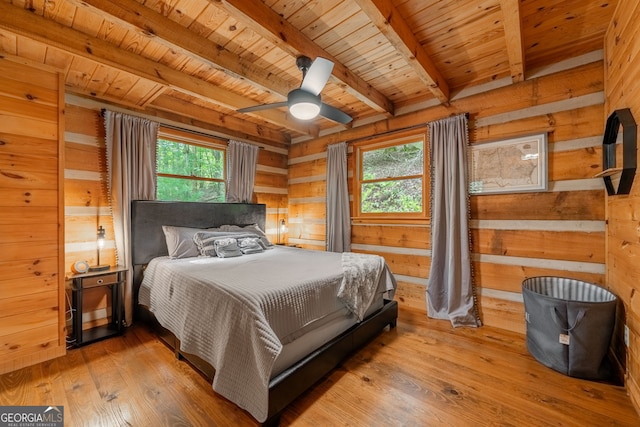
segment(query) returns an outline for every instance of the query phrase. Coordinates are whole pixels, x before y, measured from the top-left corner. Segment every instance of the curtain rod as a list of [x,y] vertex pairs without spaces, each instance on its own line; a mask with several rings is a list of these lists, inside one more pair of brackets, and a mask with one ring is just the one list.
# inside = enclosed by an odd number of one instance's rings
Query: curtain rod
[[[423,123],[402,128],[387,131],[373,135],[351,139],[352,140],[346,140],[346,143],[349,144],[379,137],[392,134],[420,128],[423,127],[428,127],[430,122],[425,122],[427,123]],[[466,113],[461,113],[468,119],[469,119],[469,114],[467,111]],[[454,114],[449,117],[454,117],[459,114]]]
[[410,126],[398,129],[391,130],[376,134],[363,137],[355,138],[350,140],[346,140],[347,144],[352,144],[350,143],[358,142],[370,139],[378,138],[378,137],[392,134],[406,131],[420,128],[429,126],[427,123],[422,123],[422,124]]
[[233,138],[224,139],[224,138],[208,134],[207,133],[194,130],[190,129],[186,129],[178,126],[168,124],[160,123],[160,127],[164,127],[166,128],[180,131],[190,133],[201,136],[218,140],[223,142],[227,142]]
[[[171,129],[177,130],[194,134],[211,138],[226,142],[232,138],[226,139],[203,132],[190,129],[184,128],[174,125],[158,122],[159,126]],[[103,107],[100,112],[101,116],[104,117],[107,109]]]

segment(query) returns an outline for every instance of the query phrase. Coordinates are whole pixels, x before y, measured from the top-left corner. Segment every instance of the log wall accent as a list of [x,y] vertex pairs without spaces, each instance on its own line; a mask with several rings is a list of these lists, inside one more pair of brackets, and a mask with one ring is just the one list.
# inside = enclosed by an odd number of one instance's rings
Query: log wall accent
[[[96,235],[98,226],[102,225],[106,230],[105,246],[101,253],[101,264],[117,265],[112,220],[106,178],[106,153],[104,125],[100,112],[101,107],[109,106],[79,101],[77,97],[67,97],[66,111],[64,180],[65,194],[65,255],[64,264],[67,277],[71,275],[71,267],[75,261],[84,260],[92,265],[97,263],[97,252]],[[256,202],[267,204],[267,232],[274,243],[278,240],[278,228],[275,224],[284,219],[287,224],[287,150],[279,146],[260,143],[263,148],[259,152],[256,179]],[[84,316],[83,329],[107,323],[111,300],[107,296],[108,289],[99,288],[84,294],[83,308]],[[202,138],[191,133],[175,131],[187,137]],[[287,234],[280,235],[280,242],[286,242]],[[66,287],[70,287],[69,279]]]
[[[482,319],[485,324],[523,333],[525,329],[521,285],[526,277],[541,275],[568,276],[604,285],[605,273],[605,211],[603,182],[593,177],[601,165],[601,137],[604,127],[603,113],[604,93],[602,52],[565,63],[564,68],[549,72],[540,71],[521,83],[476,94],[452,101],[450,107],[437,106],[312,140],[298,141],[291,146],[289,156],[289,202],[290,226],[289,241],[307,248],[325,249],[326,146],[332,143],[375,135],[465,112],[470,114],[470,143],[477,144],[521,135],[548,132],[548,169],[549,189],[545,192],[490,195],[475,195],[471,197],[473,252],[473,263]],[[430,266],[430,229],[428,225],[401,223],[390,224],[353,223],[352,228],[353,251],[375,253],[384,256],[399,282],[397,296],[401,304],[426,310],[425,294]],[[350,178],[349,189],[353,190],[354,156],[350,153],[348,160]]]
[[[607,196],[606,211],[607,226],[606,248],[606,283],[618,296],[620,300],[614,347],[617,360],[624,372],[626,367],[625,384],[636,410],[640,411],[640,297],[637,292],[640,288],[640,270],[637,265],[640,254],[640,176],[636,174],[630,195]],[[605,37],[605,88],[606,100],[603,119],[617,109],[630,108],[636,121],[640,123],[640,34],[640,4],[636,2],[619,2]],[[629,327],[629,347],[624,344],[624,324]]]
[[3,274],[0,280],[0,374],[66,354],[65,325],[65,306],[63,272],[63,222],[62,149],[64,81],[58,70],[9,56],[1,56],[0,61],[0,74],[2,81],[0,85],[0,270]]

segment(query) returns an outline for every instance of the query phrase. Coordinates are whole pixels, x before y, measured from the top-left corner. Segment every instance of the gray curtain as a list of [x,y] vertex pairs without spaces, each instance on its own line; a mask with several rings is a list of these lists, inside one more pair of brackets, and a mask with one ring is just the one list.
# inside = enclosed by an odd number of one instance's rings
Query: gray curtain
[[468,126],[466,115],[460,115],[429,123],[429,139],[431,166],[431,242],[432,252],[430,274],[426,293],[428,317],[450,320],[454,327],[463,326],[481,326],[477,310],[471,265],[471,253],[469,229],[469,206],[467,174]]
[[326,250],[333,252],[349,252],[351,249],[351,235],[349,198],[347,180],[347,146],[346,141],[328,146],[327,151],[326,226]]
[[254,145],[232,140],[230,140],[227,151],[227,188],[226,201],[232,203],[240,203],[251,202],[253,198],[256,169],[259,147]]
[[114,227],[117,260],[118,264],[128,268],[127,278],[124,289],[125,320],[127,325],[131,325],[132,321],[133,307],[132,290],[133,274],[131,252],[130,208],[132,200],[154,200],[156,196],[156,146],[159,123],[121,113],[107,111],[103,112],[106,135],[107,163],[107,180],[111,202]]

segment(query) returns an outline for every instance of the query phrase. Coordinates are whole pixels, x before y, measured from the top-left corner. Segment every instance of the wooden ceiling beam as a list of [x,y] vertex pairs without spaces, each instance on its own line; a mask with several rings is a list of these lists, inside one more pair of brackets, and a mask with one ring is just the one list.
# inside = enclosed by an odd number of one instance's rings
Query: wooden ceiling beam
[[151,103],[145,106],[124,104],[121,99],[111,99],[107,97],[99,98],[88,92],[73,88],[67,90],[67,95],[72,99],[70,104],[91,108],[108,108],[109,104],[117,108],[125,107],[127,111],[131,111],[152,119],[156,117],[162,124],[168,121],[204,129],[214,132],[218,137],[223,138],[237,139],[274,145],[286,146],[290,144],[290,138],[288,134],[234,117],[228,116],[168,95],[160,95]]
[[330,60],[334,63],[333,76],[343,84],[345,90],[375,110],[389,116],[394,115],[394,105],[389,99],[365,81],[356,75],[343,64],[315,43],[272,9],[261,1],[243,0],[217,0],[211,2],[226,11],[229,15],[244,21],[252,30],[280,48],[294,56],[304,55],[313,59],[319,56]]
[[442,104],[449,105],[450,92],[447,82],[437,67],[414,35],[409,26],[392,3],[392,0],[355,0],[373,23],[405,59],[432,93]]
[[94,12],[116,22],[129,30],[150,38],[163,45],[191,57],[225,73],[234,78],[245,81],[262,89],[267,92],[281,96],[282,101],[286,100],[288,94],[292,87],[284,82],[269,79],[262,68],[256,67],[253,62],[247,61],[208,39],[198,35],[176,22],[134,0],[67,0],[79,7],[88,8]]
[[[0,0],[0,27],[12,32],[57,48],[61,50],[102,64],[166,86],[170,88],[232,110],[252,106],[254,103],[242,96],[212,84],[136,54],[119,48],[104,40],[93,37]],[[266,121],[302,134],[315,135],[319,133],[318,127],[289,120],[287,114],[278,110],[269,110],[254,113]]]
[[507,51],[509,61],[510,71],[513,83],[524,82],[524,51],[521,18],[519,0],[500,0],[500,4],[503,15],[503,21]]
[[[275,142],[286,145],[290,143],[290,138],[287,134],[238,118],[226,115],[201,106],[196,105],[167,95],[162,95],[155,99],[147,108],[148,111],[154,111],[160,117],[167,117],[174,116],[179,113],[180,116],[198,121],[198,123],[192,121],[188,124],[204,127],[200,123],[209,123],[204,128],[215,131],[219,134],[238,139],[259,142]],[[166,114],[158,114],[158,110],[166,112]]]

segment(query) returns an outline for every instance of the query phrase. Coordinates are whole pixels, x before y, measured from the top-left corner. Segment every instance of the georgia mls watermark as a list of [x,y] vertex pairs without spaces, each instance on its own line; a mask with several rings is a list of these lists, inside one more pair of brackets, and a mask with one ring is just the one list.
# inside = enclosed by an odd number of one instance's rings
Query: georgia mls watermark
[[64,427],[64,406],[0,406],[0,427]]

